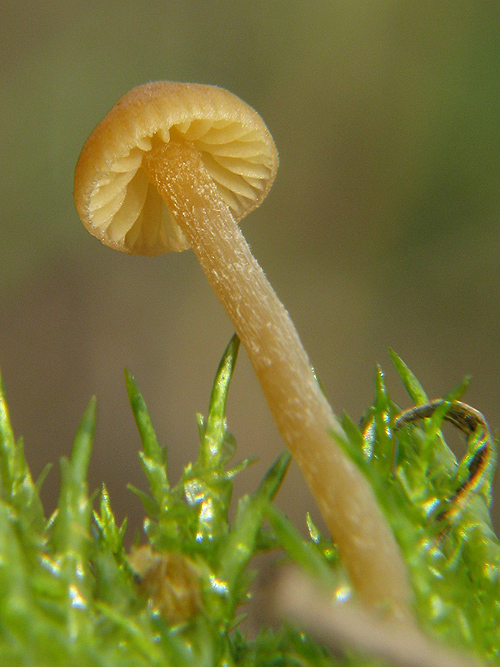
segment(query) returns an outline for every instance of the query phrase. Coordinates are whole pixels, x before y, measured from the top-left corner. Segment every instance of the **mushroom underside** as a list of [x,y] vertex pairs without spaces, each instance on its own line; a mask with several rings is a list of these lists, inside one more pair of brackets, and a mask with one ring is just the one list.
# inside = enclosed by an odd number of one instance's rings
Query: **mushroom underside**
[[110,164],[96,181],[88,200],[88,214],[94,234],[110,245],[131,253],[152,255],[172,250],[181,251],[189,248],[189,242],[149,178],[143,166],[145,158],[160,147],[171,141],[189,142],[199,151],[204,165],[217,187],[221,197],[237,221],[258,204],[265,194],[265,185],[272,171],[272,166],[266,154],[266,145],[256,137],[256,133],[235,123],[208,127],[204,121],[193,121],[140,138],[127,153],[109,160]]

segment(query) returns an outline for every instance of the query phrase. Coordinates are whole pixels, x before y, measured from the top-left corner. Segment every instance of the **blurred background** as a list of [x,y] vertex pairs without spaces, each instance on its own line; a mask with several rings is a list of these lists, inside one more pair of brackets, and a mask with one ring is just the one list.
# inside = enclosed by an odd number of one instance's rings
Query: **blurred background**
[[[24,437],[28,460],[36,476],[47,462],[69,454],[79,419],[91,395],[98,395],[99,418],[90,476],[91,490],[107,482],[116,515],[130,518],[129,540],[141,524],[142,508],[125,483],[146,488],[137,458],[139,441],[122,381],[124,365],[134,374],[148,404],[160,441],[169,446],[170,476],[174,482],[197,451],[196,411],[206,414],[213,376],[232,329],[191,252],[144,259],[113,252],[88,234],[79,221],[72,200],[74,166],[88,134],[120,96],[139,83],[161,79],[217,84],[234,92],[257,109],[273,133],[282,163],[269,198],[242,225],[246,238],[293,319],[336,411],[345,410],[357,421],[372,398],[375,363],[381,363],[394,399],[404,408],[411,405],[392,368],[387,348],[394,347],[416,374],[432,398],[440,397],[471,373],[474,380],[464,399],[485,414],[496,433],[500,425],[500,14],[497,4],[467,0],[375,2],[325,0],[271,1],[130,0],[105,2],[2,0],[0,27],[0,251],[0,361],[16,435]],[[242,349],[228,404],[229,427],[239,442],[238,458],[259,455],[259,462],[237,480],[237,493],[250,492],[283,447]],[[293,467],[279,495],[279,503],[304,530],[306,510],[318,514],[297,470]],[[49,511],[53,509],[60,479],[56,464],[42,490]],[[464,451],[457,436],[457,453]]]

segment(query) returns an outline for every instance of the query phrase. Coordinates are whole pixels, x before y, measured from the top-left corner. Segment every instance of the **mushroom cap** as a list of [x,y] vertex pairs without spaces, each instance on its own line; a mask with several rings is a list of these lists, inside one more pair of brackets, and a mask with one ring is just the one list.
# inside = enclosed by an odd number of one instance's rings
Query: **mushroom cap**
[[232,93],[214,86],[168,82],[153,82],[135,88],[122,97],[93,131],[83,148],[76,167],[74,192],[76,208],[85,227],[105,244],[121,251],[134,254],[155,255],[172,250],[181,251],[191,246],[141,165],[147,152],[172,140],[191,142],[200,152],[204,164],[235,219],[239,220],[261,203],[270,189],[278,167],[278,154],[270,133],[258,113]]

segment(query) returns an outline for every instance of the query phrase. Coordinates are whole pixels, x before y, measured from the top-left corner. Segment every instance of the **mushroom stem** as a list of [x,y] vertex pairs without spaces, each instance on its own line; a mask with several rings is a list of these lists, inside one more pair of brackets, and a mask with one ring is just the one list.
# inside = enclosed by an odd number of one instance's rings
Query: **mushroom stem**
[[228,314],[247,352],[282,437],[296,460],[318,504],[327,525],[337,544],[356,591],[365,602],[371,605],[388,604],[397,615],[407,615],[411,595],[407,570],[397,543],[365,477],[334,439],[346,437],[322,392],[312,371],[309,360],[290,317],[266,278],[204,165],[199,150],[186,140],[156,147],[144,157],[143,166],[150,180],[154,183],[176,222],[188,238],[212,288]]

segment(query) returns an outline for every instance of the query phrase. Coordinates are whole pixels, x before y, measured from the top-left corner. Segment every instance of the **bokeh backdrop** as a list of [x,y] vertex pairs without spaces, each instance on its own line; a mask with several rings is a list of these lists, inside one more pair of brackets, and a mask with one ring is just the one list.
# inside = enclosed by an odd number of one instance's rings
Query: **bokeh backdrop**
[[[70,451],[77,424],[91,395],[98,395],[99,417],[90,481],[92,489],[106,479],[117,516],[130,515],[130,539],[143,514],[139,501],[125,488],[127,482],[145,488],[137,457],[139,441],[127,401],[123,378],[124,365],[134,373],[149,406],[161,442],[168,445],[173,480],[197,450],[196,411],[206,413],[212,380],[220,357],[233,331],[190,251],[151,259],[129,257],[105,248],[85,231],[75,212],[72,197],[74,167],[85,138],[118,98],[134,86],[156,78],[217,84],[242,97],[262,114],[278,145],[281,163],[276,183],[265,203],[242,224],[255,254],[291,314],[334,408],[358,419],[372,398],[375,363],[381,363],[394,398],[405,408],[411,405],[393,371],[386,349],[391,346],[407,361],[432,397],[440,397],[469,373],[474,377],[465,400],[484,413],[495,431],[500,425],[500,13],[498,4],[467,0],[418,1],[256,0],[126,0],[113,2],[65,0],[2,0],[0,11],[0,361],[17,436],[24,435],[27,457],[35,474]],[[228,405],[229,425],[239,444],[238,457],[259,455],[259,462],[238,480],[238,493],[249,492],[283,447],[242,350]],[[292,469],[279,497],[280,504],[304,528],[306,510],[316,511],[297,470]],[[42,490],[50,510],[60,476],[55,465]],[[463,453],[463,443],[456,437],[457,453]]]

